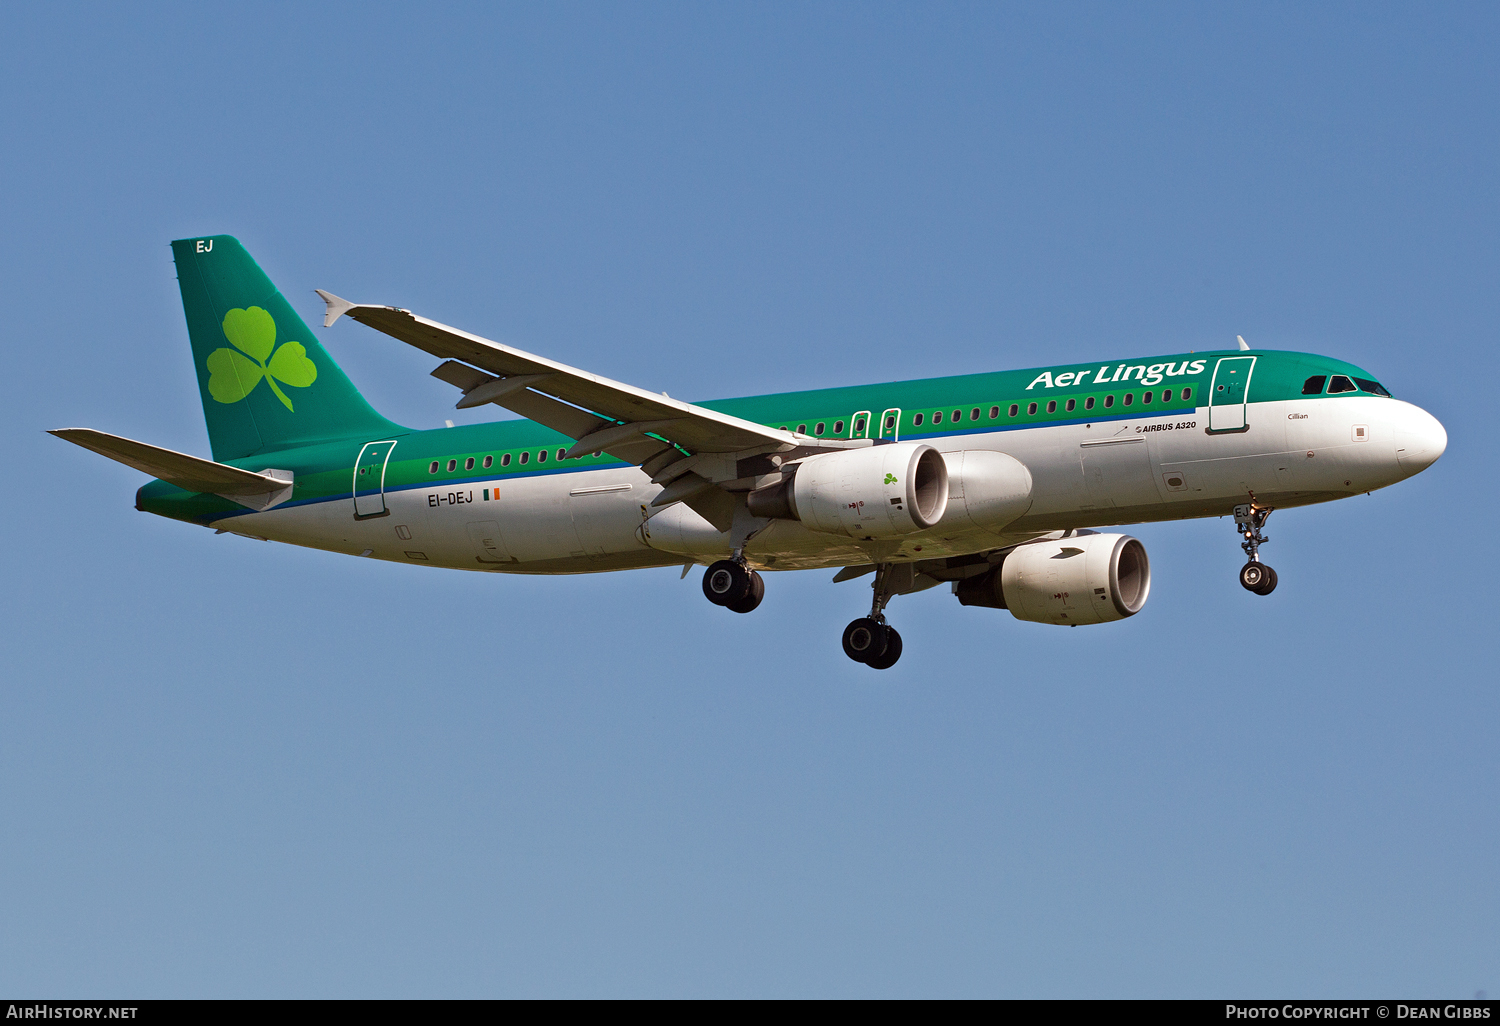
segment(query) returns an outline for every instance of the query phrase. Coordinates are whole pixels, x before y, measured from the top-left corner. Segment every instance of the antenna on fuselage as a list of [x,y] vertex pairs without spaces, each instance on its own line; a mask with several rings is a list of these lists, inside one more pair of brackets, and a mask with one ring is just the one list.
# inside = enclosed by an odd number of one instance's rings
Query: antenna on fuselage
[[1246,342],[1242,335],[1237,335],[1239,349],[1243,351],[1248,351],[1250,348]]

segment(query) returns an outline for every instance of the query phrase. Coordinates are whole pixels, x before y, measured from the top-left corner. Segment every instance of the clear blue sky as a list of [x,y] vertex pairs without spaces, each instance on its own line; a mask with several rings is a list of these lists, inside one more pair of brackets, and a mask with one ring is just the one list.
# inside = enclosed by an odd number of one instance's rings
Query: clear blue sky
[[[1494,401],[1500,260],[1500,9],[1488,4],[660,5],[21,5],[8,8],[0,85],[0,289],[5,308],[3,679],[0,717],[0,993],[61,996],[920,995],[1095,996],[1459,996],[1500,992]],[[1277,514],[1267,528],[1281,587],[1267,600],[1241,590],[1233,528],[1223,520],[1141,526],[1156,578],[1143,614],[1080,634],[959,605],[943,588],[893,602],[906,656],[884,675],[845,660],[837,634],[869,601],[865,582],[833,585],[827,572],[770,575],[764,606],[746,618],[712,607],[674,570],[539,580],[416,569],[242,540],[134,512],[141,476],[42,433],[86,425],[205,455],[208,449],[167,241],[219,231],[238,235],[310,323],[321,313],[313,288],[396,305],[649,388],[693,399],[1225,346],[1246,339],[1353,360],[1445,422],[1451,446],[1428,473],[1371,497]],[[423,354],[344,322],[320,336],[378,409],[414,427],[465,419]]]

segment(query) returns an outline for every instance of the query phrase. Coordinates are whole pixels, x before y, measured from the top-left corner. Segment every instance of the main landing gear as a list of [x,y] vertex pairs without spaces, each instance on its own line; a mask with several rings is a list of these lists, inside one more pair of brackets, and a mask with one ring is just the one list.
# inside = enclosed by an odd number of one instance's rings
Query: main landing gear
[[845,628],[842,638],[843,650],[848,657],[876,669],[891,668],[899,659],[902,652],[902,639],[898,632],[886,622],[883,610],[892,596],[890,588],[891,564],[881,564],[877,569],[873,587],[874,593],[870,615],[853,621]]
[[1259,561],[1258,548],[1270,540],[1262,534],[1262,529],[1273,509],[1259,506],[1252,502],[1235,506],[1234,513],[1236,529],[1246,539],[1240,544],[1250,560],[1239,572],[1240,583],[1246,589],[1258,595],[1268,595],[1277,587],[1277,576],[1274,569]]
[[727,559],[717,561],[709,566],[703,578],[702,588],[709,601],[738,613],[749,613],[759,606],[764,596],[765,588],[761,574],[747,567],[742,560]]

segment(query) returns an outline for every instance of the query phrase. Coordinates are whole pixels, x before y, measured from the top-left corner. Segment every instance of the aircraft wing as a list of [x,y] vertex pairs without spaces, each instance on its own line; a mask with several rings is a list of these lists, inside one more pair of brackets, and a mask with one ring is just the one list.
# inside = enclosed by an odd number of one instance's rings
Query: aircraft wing
[[267,509],[290,497],[292,492],[292,473],[284,471],[269,470],[257,473],[91,429],[53,429],[49,433],[188,491],[218,494],[255,509]]
[[[466,408],[492,402],[581,440],[596,433],[595,444],[579,451],[609,451],[613,456],[617,447],[635,451],[663,447],[643,440],[641,434],[652,433],[693,453],[731,453],[766,445],[777,447],[791,442],[793,435],[602,377],[392,307],[352,304],[321,290],[317,291],[328,305],[325,327],[344,315],[443,359],[467,363],[488,373],[482,376],[441,368],[434,375],[459,386],[466,393],[457,408]],[[549,395],[573,408],[572,416],[535,400]],[[638,429],[631,439],[611,428],[628,426]],[[575,416],[585,411],[595,415],[592,421]]]
[[432,374],[462,389],[458,409],[493,403],[576,439],[567,457],[598,451],[641,466],[656,482],[670,485],[656,504],[682,500],[724,530],[733,511],[729,496],[705,495],[716,481],[736,478],[735,472],[706,473],[705,456],[751,455],[820,444],[820,440],[778,430],[595,375],[395,308],[351,303],[322,290],[316,290],[327,305],[325,328],[344,315],[445,360]]

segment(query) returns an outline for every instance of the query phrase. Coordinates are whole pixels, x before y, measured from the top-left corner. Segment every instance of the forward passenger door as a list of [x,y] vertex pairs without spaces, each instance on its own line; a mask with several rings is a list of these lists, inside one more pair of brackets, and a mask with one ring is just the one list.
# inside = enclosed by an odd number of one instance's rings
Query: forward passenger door
[[1244,431],[1248,429],[1246,414],[1250,381],[1257,357],[1221,357],[1216,365],[1209,393],[1209,420],[1208,429],[1210,433]]

